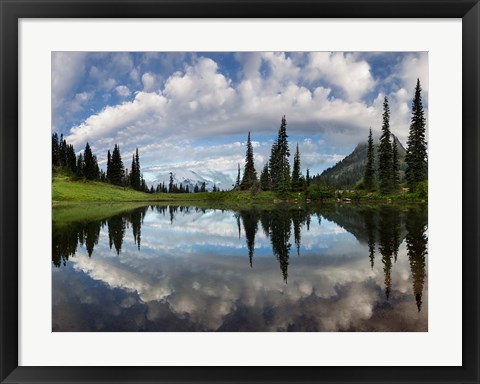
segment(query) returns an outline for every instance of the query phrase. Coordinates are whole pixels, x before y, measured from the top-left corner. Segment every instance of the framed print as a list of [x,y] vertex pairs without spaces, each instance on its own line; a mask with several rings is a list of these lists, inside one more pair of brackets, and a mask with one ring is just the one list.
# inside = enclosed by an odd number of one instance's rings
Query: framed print
[[1,0],[1,234],[1,382],[312,382],[478,382],[478,207],[479,1],[387,1],[225,2],[42,1],[21,2]]

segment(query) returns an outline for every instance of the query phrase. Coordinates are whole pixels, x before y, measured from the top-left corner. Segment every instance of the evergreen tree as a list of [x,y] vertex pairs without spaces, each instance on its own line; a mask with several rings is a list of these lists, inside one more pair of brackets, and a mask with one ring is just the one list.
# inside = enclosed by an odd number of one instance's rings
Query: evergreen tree
[[277,138],[272,147],[270,159],[270,174],[273,190],[280,193],[287,192],[290,188],[290,167],[288,159],[290,155],[288,144],[288,136],[286,132],[286,119],[283,115]]
[[385,95],[383,106],[384,110],[383,115],[382,134],[380,138],[379,153],[379,178],[380,190],[383,194],[391,192],[392,188],[392,146],[390,142],[390,136],[391,136],[389,123],[390,117],[390,111],[387,97]]
[[135,155],[132,155],[132,164],[131,168],[130,179],[129,181],[131,186],[136,190],[143,190],[142,186],[141,177],[141,172],[139,159],[138,148],[136,148],[136,152]]
[[292,188],[293,191],[301,191],[303,186],[302,177],[300,167],[300,157],[299,148],[298,144],[297,144],[295,153],[291,180]]
[[206,192],[206,184],[207,183],[203,182],[201,187],[200,192]]
[[107,167],[106,176],[107,182],[111,182],[111,155],[110,150],[108,150],[107,155]]
[[198,193],[199,192],[199,188],[197,184],[194,186],[194,193]]
[[75,151],[73,145],[67,145],[67,166],[71,171],[74,175],[76,172],[76,156]]
[[261,173],[260,178],[260,185],[261,189],[265,191],[270,189],[270,177],[269,172],[268,163],[266,163]]
[[408,139],[407,140],[407,152],[405,160],[407,164],[406,175],[406,179],[411,191],[414,191],[416,183],[427,179],[428,166],[427,161],[427,156],[426,129],[426,125],[421,95],[421,87],[419,79],[417,80],[414,99],[412,105],[412,116]]
[[52,135],[52,165],[54,166],[58,166],[59,164],[59,150],[58,135],[59,134],[55,133],[53,134]]
[[94,180],[96,175],[95,160],[88,142],[87,141],[85,148],[83,157],[84,165],[84,177],[88,180]]
[[240,188],[243,190],[247,190],[251,188],[257,180],[257,175],[254,164],[253,150],[250,137],[250,132],[248,133],[247,146],[243,178],[240,184]]
[[277,158],[278,158],[278,149],[277,140],[276,138],[272,146],[269,161],[269,176],[270,185],[271,189],[276,189],[278,184],[278,180],[277,178],[279,173],[278,166],[279,162]]
[[85,177],[84,172],[84,164],[83,155],[80,153],[77,160],[77,168],[76,172],[77,176],[81,178]]
[[140,191],[146,192],[144,193],[149,193],[149,188],[145,180],[141,174]]
[[124,181],[124,169],[123,162],[121,158],[120,149],[116,143],[111,156],[110,167],[110,183],[117,185],[123,185]]
[[97,159],[96,155],[93,155],[93,167],[94,171],[93,174],[93,179],[91,180],[99,180],[100,178],[100,168],[99,168]]
[[374,151],[372,133],[371,128],[369,132],[368,142],[367,155],[367,159],[364,177],[364,184],[366,190],[371,191],[374,189],[374,179],[375,175],[374,166]]
[[135,157],[136,156],[132,155],[132,159],[131,170],[130,174],[128,175],[129,183],[134,189],[138,189],[138,178],[135,173],[136,168],[135,161]]
[[308,188],[310,186],[311,180],[309,169],[307,167],[306,174],[306,187]]
[[139,156],[138,148],[136,148],[135,159],[136,170],[135,171],[136,175],[138,175],[138,178],[143,178],[141,173],[141,169],[140,165]]
[[393,191],[397,191],[399,189],[400,183],[400,173],[399,175],[400,168],[398,154],[398,149],[395,137],[393,137],[392,148],[392,187]]
[[174,173],[170,172],[169,183],[168,187],[168,191],[169,193],[173,193],[174,191],[173,174]]
[[64,166],[66,165],[66,142],[64,139],[63,134],[61,134],[59,143],[58,152],[59,150],[58,165],[63,167]]

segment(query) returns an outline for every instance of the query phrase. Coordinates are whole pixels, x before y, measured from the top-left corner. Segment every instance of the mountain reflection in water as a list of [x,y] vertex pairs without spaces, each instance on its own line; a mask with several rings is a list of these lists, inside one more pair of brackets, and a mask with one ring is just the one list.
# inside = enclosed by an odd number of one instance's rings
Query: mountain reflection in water
[[409,207],[336,205],[324,205],[256,207],[237,211],[161,205],[139,207],[98,220],[56,220],[56,207],[53,213],[52,275],[53,279],[53,316],[52,327],[54,331],[427,331],[427,205],[413,205]]

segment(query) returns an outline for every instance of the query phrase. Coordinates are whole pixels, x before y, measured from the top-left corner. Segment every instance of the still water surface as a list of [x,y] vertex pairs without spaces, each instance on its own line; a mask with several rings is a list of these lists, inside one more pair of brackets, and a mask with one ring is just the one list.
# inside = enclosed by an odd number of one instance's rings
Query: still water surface
[[428,331],[427,258],[427,205],[414,205],[410,207],[334,205],[319,206],[284,206],[260,207],[237,210],[204,209],[189,207],[157,205],[122,209],[110,208],[114,215],[102,214],[106,207],[91,210],[91,217],[83,212],[81,219],[67,207],[53,209],[52,298],[52,331],[368,331]]

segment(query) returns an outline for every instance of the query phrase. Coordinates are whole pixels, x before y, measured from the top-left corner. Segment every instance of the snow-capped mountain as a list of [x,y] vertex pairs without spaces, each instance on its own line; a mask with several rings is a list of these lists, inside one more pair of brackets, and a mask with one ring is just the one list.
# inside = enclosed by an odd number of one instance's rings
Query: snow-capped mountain
[[[214,185],[222,190],[231,190],[234,182],[229,175],[218,171],[210,170],[203,170],[200,172],[192,170],[177,170],[179,169],[172,171],[174,184],[178,185],[182,184],[184,188],[188,185],[190,191],[193,191],[196,184],[200,188],[204,182],[205,183],[207,191],[212,191]],[[153,180],[148,180],[148,184],[155,187],[159,184],[164,182],[167,187],[170,179],[170,172],[163,172],[154,175]]]

